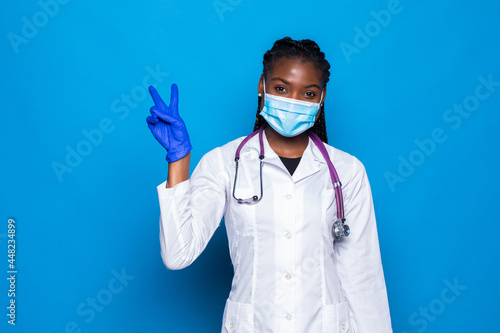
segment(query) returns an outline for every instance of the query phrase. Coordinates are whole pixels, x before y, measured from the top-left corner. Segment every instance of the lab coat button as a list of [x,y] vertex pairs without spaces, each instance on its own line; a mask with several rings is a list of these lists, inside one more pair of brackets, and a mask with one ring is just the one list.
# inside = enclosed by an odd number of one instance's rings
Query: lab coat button
[[233,323],[230,323],[229,326],[230,329],[234,328],[233,327]]
[[289,200],[293,199],[292,198],[292,196],[293,195],[290,194],[286,195],[286,199]]
[[345,331],[346,327],[345,322],[344,325],[343,323],[341,327],[343,331],[344,329]]
[[291,279],[291,276],[288,272],[285,276],[285,277],[287,280]]
[[286,238],[289,239],[293,236],[289,233],[286,233]]
[[292,316],[289,314],[287,314],[286,317],[287,320],[291,320]]

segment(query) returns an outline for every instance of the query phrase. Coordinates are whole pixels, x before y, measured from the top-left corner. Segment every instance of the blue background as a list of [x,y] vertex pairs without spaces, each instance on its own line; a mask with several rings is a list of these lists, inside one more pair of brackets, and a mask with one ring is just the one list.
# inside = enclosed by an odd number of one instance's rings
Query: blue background
[[[262,68],[262,57],[277,38],[311,38],[319,44],[333,67],[326,102],[329,144],[356,156],[365,164],[372,187],[394,333],[499,332],[499,300],[498,187],[500,80],[500,6],[498,1],[402,0],[396,7],[393,1],[263,1],[233,0],[209,1],[39,1],[3,2],[0,6],[0,100],[1,170],[0,184],[1,332],[219,332],[223,308],[230,288],[232,271],[223,224],[217,231],[204,253],[187,269],[169,272],[161,262],[159,242],[159,209],[156,187],[167,178],[165,152],[150,133],[145,120],[152,102],[142,85],[155,83],[161,95],[168,101],[173,81],[180,87],[180,112],[188,126],[192,144],[192,170],[203,154],[252,130],[257,105],[257,84]],[[7,219],[15,218],[17,235],[16,326],[7,324]],[[471,110],[462,116],[450,109],[466,102]],[[102,300],[98,312],[89,305],[93,298]],[[379,13],[389,7],[393,12],[389,18]],[[79,148],[81,158],[66,159]],[[480,78],[498,83],[485,87]],[[128,275],[122,282],[115,278],[116,273]],[[93,144],[83,133],[94,133]],[[462,286],[453,292],[447,284]],[[440,132],[438,143],[431,133]]]

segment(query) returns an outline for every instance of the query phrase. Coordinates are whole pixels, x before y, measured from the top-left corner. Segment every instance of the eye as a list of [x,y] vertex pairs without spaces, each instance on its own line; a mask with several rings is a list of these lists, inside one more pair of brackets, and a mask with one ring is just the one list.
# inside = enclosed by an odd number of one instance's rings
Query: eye
[[317,96],[317,94],[311,91],[309,91],[305,93],[306,97],[309,98],[313,98]]
[[282,93],[286,93],[287,91],[285,87],[281,86],[276,86],[274,87],[275,91]]

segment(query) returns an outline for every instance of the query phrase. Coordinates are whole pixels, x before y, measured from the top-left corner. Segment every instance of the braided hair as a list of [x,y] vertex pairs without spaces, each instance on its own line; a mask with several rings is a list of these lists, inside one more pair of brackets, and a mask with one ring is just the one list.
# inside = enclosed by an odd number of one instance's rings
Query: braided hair
[[[298,40],[294,40],[289,37],[284,37],[274,43],[273,47],[264,54],[263,65],[263,74],[266,75],[271,72],[277,60],[284,57],[290,59],[301,59],[305,61],[311,61],[322,73],[321,81],[324,89],[329,80],[330,72],[329,73],[330,66],[329,62],[325,59],[325,55],[314,41],[308,39]],[[326,128],[324,106],[324,102],[319,108],[320,116],[314,124],[312,129],[319,137],[324,142],[328,144]],[[260,128],[262,125],[267,123],[265,119],[260,115],[260,108],[262,97],[258,96],[258,105],[255,124],[254,125],[254,131]]]

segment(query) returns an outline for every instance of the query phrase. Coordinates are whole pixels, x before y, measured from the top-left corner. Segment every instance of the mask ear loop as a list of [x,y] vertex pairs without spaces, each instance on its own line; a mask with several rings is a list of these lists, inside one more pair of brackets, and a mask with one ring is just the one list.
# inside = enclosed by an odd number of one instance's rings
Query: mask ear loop
[[[264,99],[264,106],[262,107],[265,107],[266,95],[267,95],[265,85],[265,79],[264,77],[262,78],[263,84],[263,94],[262,98]],[[261,108],[259,113],[263,110]]]
[[[322,100],[324,89],[324,87],[321,92],[318,111],[319,113],[323,105]],[[320,119],[319,117],[318,122]],[[324,113],[324,110],[323,111]]]
[[265,79],[263,76],[263,88],[264,98],[266,95],[265,80]]

